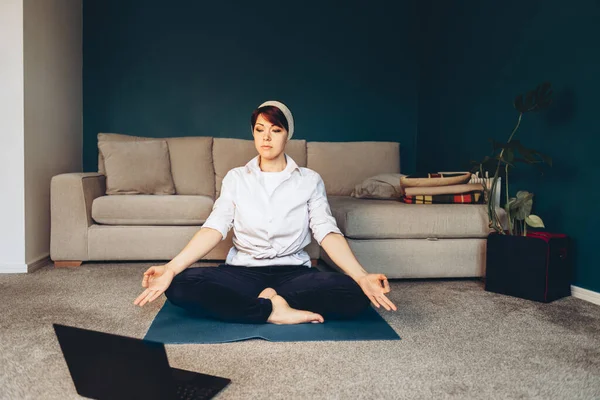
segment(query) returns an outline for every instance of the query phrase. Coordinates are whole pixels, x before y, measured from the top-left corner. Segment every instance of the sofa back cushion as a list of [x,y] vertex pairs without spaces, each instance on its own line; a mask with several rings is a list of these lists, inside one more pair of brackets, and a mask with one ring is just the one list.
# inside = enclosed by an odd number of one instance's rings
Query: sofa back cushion
[[356,185],[368,178],[377,175],[387,173],[400,173],[400,155],[398,142],[383,142],[363,141],[361,142],[307,142],[307,167],[315,171],[321,175],[328,195],[350,196]]
[[[171,171],[175,188],[176,194],[187,195],[203,195],[215,198],[215,177],[213,164],[212,153],[213,137],[194,136],[192,137],[183,137],[163,138],[167,143],[169,150],[171,166]],[[143,137],[111,133],[98,133],[98,144],[104,141],[139,141],[156,140],[156,138]],[[99,173],[106,174],[103,156],[99,151],[98,168]]]
[[[213,149],[213,155],[215,172],[216,196],[218,198],[223,179],[229,170],[246,165],[252,159],[258,155],[253,140],[230,138],[214,138]],[[286,144],[285,151],[300,167],[306,167],[306,141],[292,139]]]
[[103,156],[105,162],[106,178],[106,195],[131,194],[172,195],[176,193],[172,177],[168,145],[165,140],[158,139],[154,140],[132,142],[134,141],[103,141],[98,144],[99,150]]

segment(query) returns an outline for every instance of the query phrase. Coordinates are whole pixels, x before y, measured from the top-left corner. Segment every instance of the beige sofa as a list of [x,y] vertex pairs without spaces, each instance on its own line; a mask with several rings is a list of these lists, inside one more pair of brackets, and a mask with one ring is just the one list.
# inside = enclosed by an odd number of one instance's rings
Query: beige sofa
[[[99,154],[98,173],[70,173],[54,176],[51,182],[51,258],[57,266],[76,266],[87,261],[149,260],[170,260],[184,247],[210,214],[214,201],[218,197],[222,179],[230,169],[244,165],[257,154],[252,140],[204,137],[166,138],[176,195],[106,195],[106,180],[103,156]],[[285,150],[299,165],[315,170],[324,180],[332,212],[358,260],[368,271],[385,273],[390,278],[479,277],[484,275],[486,242],[489,231],[486,211],[484,205],[410,205],[394,200],[359,199],[349,196],[356,184],[379,173],[400,173],[399,142],[307,142],[303,140],[291,140]],[[227,238],[202,259],[223,261],[232,243],[233,229]],[[314,240],[306,249],[313,260],[321,259],[334,268],[334,264]],[[123,141],[156,139],[113,134],[98,134],[98,141]]]

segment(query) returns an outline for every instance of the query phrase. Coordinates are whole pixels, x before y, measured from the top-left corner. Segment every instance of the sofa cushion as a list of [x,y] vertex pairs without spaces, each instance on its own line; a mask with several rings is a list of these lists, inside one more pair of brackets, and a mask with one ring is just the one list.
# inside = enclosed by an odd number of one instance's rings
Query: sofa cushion
[[[214,198],[215,193],[214,169],[213,164],[212,153],[213,137],[194,136],[192,137],[180,137],[164,138],[168,143],[171,165],[171,173],[173,178],[176,194],[189,195],[204,195]],[[139,141],[156,140],[156,138],[152,138],[111,133],[99,133],[97,136],[99,146],[101,142],[108,141]],[[103,156],[99,151],[98,166],[98,173],[106,174]]]
[[484,238],[488,236],[489,232],[487,210],[487,205],[452,205],[448,204],[420,205],[405,204],[396,200],[384,200],[358,199],[347,196],[328,196],[330,207],[340,229],[345,236],[355,239],[390,239],[413,238]]
[[165,140],[152,140],[141,142],[112,142],[108,141],[99,143],[99,149],[105,159],[106,179],[106,195],[138,194],[172,195],[176,192],[171,174],[171,167],[168,147]]
[[365,142],[307,142],[307,167],[319,173],[324,181],[327,194],[332,195],[350,196],[356,185],[368,178],[379,174],[390,173],[400,173],[399,142]]
[[[218,197],[224,176],[232,169],[246,165],[252,159],[258,154],[254,144],[254,140],[239,139],[233,138],[214,138],[213,149],[213,155],[215,172],[216,192],[216,197]],[[292,139],[285,145],[285,153],[289,155],[300,167],[306,167],[306,141]]]
[[[485,276],[486,250],[487,238],[461,238],[447,239],[436,240],[418,239],[357,240],[348,239],[349,246],[359,262],[368,272],[385,274],[388,279],[425,278],[457,278]],[[322,259],[335,270],[340,270],[323,249],[320,254]]]
[[214,202],[211,197],[199,195],[183,195],[165,196],[143,195],[123,195],[119,196],[102,196],[95,199],[92,204],[92,217],[98,224],[117,225],[200,225],[204,223],[212,210]]

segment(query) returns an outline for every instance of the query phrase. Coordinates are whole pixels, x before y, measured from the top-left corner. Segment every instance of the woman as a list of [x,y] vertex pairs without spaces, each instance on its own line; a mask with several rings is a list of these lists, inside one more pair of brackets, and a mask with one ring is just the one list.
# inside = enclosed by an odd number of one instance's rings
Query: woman
[[[294,123],[290,110],[279,101],[267,101],[255,110],[251,117],[251,126],[258,155],[244,166],[230,170],[224,177],[220,194],[208,219],[181,252],[166,265],[150,267],[143,275],[142,286],[147,289],[133,302],[140,307],[164,294],[174,305],[230,322],[287,324],[308,323],[321,323],[328,319],[352,318],[366,309],[370,301],[377,307],[396,310],[395,305],[384,295],[390,291],[388,280],[383,274],[369,274],[358,263],[331,214],[323,182],[319,174],[307,168],[301,168],[285,152],[285,145],[293,137]],[[311,266],[311,260],[303,248],[311,242],[311,231],[316,240],[333,260],[346,274],[319,271]],[[225,263],[215,267],[187,268],[211,251],[220,241],[225,239],[230,228],[234,228],[233,246],[228,253]]]

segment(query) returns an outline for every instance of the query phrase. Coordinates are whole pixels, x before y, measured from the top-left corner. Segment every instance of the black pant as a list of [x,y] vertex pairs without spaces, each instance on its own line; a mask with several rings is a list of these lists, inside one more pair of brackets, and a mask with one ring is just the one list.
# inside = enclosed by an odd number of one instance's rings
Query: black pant
[[356,282],[345,274],[334,272],[322,272],[312,267],[283,265],[262,267],[250,267],[222,264],[217,267],[204,267],[188,268],[176,276],[165,294],[172,303],[185,309],[225,321],[247,323],[265,323],[272,311],[271,300],[257,297],[265,288],[270,287],[286,300],[292,308],[311,311],[322,315],[324,320],[353,318],[369,307],[370,301]]

